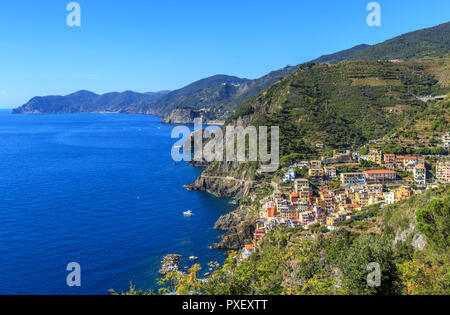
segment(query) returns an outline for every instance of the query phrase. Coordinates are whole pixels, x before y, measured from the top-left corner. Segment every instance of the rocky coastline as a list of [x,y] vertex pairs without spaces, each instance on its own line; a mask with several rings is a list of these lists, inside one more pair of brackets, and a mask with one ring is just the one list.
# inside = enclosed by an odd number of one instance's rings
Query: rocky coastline
[[[237,172],[238,166],[233,163],[220,163],[220,166],[209,166],[197,180],[192,185],[186,185],[186,188],[191,191],[205,191],[218,197],[233,197],[238,204],[243,197],[248,195],[254,185],[254,181],[250,180],[245,172]],[[227,232],[220,238],[220,242],[211,246],[216,249],[235,250],[240,250],[252,240],[255,230],[255,223],[253,218],[249,217],[247,207],[241,204],[237,209],[219,218],[215,225],[215,229]]]
[[182,257],[181,255],[172,254],[168,254],[170,255],[165,256],[161,263],[161,269],[159,270],[159,274],[164,275],[166,275],[170,273],[179,272],[179,267],[180,261]]

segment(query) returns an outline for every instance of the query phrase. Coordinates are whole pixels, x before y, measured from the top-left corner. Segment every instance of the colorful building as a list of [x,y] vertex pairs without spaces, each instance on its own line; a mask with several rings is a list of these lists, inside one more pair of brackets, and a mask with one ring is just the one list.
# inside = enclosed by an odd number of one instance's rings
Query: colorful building
[[436,164],[436,177],[438,181],[445,183],[449,183],[450,181],[450,161],[441,161]]
[[395,171],[385,170],[371,170],[369,171],[365,171],[364,174],[366,176],[366,180],[368,184],[383,184],[390,183],[395,181],[397,177],[397,173]]
[[333,179],[337,178],[337,171],[335,167],[324,167],[324,174],[327,179]]
[[418,158],[413,156],[397,156],[396,158],[397,160],[396,167],[400,169],[402,169],[406,171],[410,171],[414,169],[415,165],[416,167],[418,163]]
[[411,198],[413,192],[411,188],[407,186],[402,186],[395,191],[395,202],[398,202]]
[[319,180],[323,179],[324,175],[324,169],[320,167],[313,167],[309,169],[309,178],[315,180]]
[[426,168],[422,166],[416,166],[414,169],[414,182],[419,185],[425,185],[426,183]]
[[373,162],[377,164],[381,165],[383,160],[383,153],[380,151],[376,149],[371,149],[369,154],[368,157],[369,161]]
[[396,155],[394,154],[385,154],[384,157],[384,161],[387,168],[394,169],[396,168],[397,161],[396,159]]
[[297,193],[301,191],[304,187],[305,188],[309,189],[310,185],[309,180],[307,179],[296,179],[295,182],[295,189]]
[[445,134],[444,134],[442,138],[444,148],[449,149],[450,149],[450,132],[449,132]]
[[344,186],[352,184],[355,185],[361,185],[361,186],[366,184],[366,178],[364,174],[362,173],[341,173],[340,177],[341,181],[341,184]]

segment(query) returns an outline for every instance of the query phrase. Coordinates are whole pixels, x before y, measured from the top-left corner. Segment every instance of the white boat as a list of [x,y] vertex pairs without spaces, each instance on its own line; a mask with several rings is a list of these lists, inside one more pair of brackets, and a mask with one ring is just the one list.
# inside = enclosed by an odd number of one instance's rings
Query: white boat
[[189,211],[183,212],[184,217],[185,216],[193,216],[194,215],[192,211],[191,210],[187,210]]

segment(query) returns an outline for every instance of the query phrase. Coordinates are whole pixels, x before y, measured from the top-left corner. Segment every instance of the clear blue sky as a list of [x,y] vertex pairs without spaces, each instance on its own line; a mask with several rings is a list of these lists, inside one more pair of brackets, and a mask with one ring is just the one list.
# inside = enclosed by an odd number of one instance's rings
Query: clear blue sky
[[82,27],[69,28],[66,23],[68,0],[0,0],[0,107],[9,108],[21,105],[36,95],[64,95],[84,88],[99,93],[114,91],[134,90],[141,92],[180,88],[196,80],[216,74],[225,74],[251,78],[257,78],[275,69],[308,61],[326,53],[331,53],[363,43],[373,44],[410,31],[433,26],[449,21],[450,0],[379,0],[382,8],[382,27],[370,28],[366,22],[367,12],[366,7],[370,0],[276,0],[166,0],[162,1],[146,0],[78,0],[82,10]]

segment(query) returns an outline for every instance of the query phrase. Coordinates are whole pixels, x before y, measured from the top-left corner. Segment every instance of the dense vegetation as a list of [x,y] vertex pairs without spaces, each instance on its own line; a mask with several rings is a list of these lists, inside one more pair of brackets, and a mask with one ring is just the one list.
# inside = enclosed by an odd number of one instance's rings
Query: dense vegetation
[[372,46],[366,44],[362,44],[356,46],[352,48],[341,51],[331,54],[322,56],[312,61],[312,62],[317,63],[328,63],[335,64],[344,61],[348,60],[349,58],[358,52],[363,51],[367,49]]
[[[299,70],[285,78],[245,104],[237,110],[228,123],[232,123],[239,119],[255,125],[280,126],[281,132],[281,150],[283,157],[294,153],[312,156],[339,148],[355,148],[364,144],[371,140],[381,138],[427,108],[426,104],[416,96],[437,93],[445,93],[445,89],[439,83],[435,76],[427,72],[426,67],[418,63],[407,63],[397,64],[389,62],[353,61],[340,63],[336,65],[308,63],[300,66]],[[323,150],[317,149],[323,145]]]
[[[210,119],[225,119],[229,117],[233,111],[250,98],[262,91],[288,74],[296,70],[296,67],[288,67],[272,72],[264,77],[254,80],[243,79],[220,75],[201,80],[190,85],[184,88],[171,93],[156,102],[156,106],[161,107],[162,117],[177,109],[188,109],[196,111],[202,110],[204,115]],[[155,106],[150,101],[149,106]]]
[[363,50],[356,53],[349,58],[351,60],[387,60],[398,59],[402,60],[421,59],[427,57],[434,58],[442,56],[449,52],[450,44],[450,22],[430,28],[408,33]]
[[[297,294],[302,295],[331,294],[380,295],[413,294],[450,294],[450,256],[448,235],[450,230],[450,186],[428,191],[407,201],[381,209],[377,206],[366,209],[361,214],[362,220],[345,222],[336,231],[328,232],[315,227],[308,231],[282,229],[272,232],[259,244],[255,254],[251,255],[248,260],[241,260],[239,253],[232,253],[222,267],[215,263],[209,264],[215,271],[208,281],[199,280],[196,275],[201,268],[197,265],[193,266],[189,273],[182,275],[172,274],[160,282],[166,287],[160,293],[224,295],[231,294]],[[380,286],[368,286],[371,270],[368,266],[372,263],[380,264],[381,280]],[[426,243],[421,245],[420,238],[425,238]]]
[[439,145],[442,143],[442,135],[449,130],[450,122],[450,98],[447,97],[445,100],[434,103],[430,103],[427,108],[394,130],[386,137],[373,147],[381,148],[385,153],[400,154],[442,155],[450,153]]
[[349,49],[332,54],[323,56],[313,61],[316,63],[336,63],[351,60],[370,60],[374,61],[383,60],[392,60],[396,59],[405,61],[415,59],[430,58],[434,58],[442,56],[449,52],[450,44],[450,22],[434,27],[405,34],[373,46],[362,44]]

